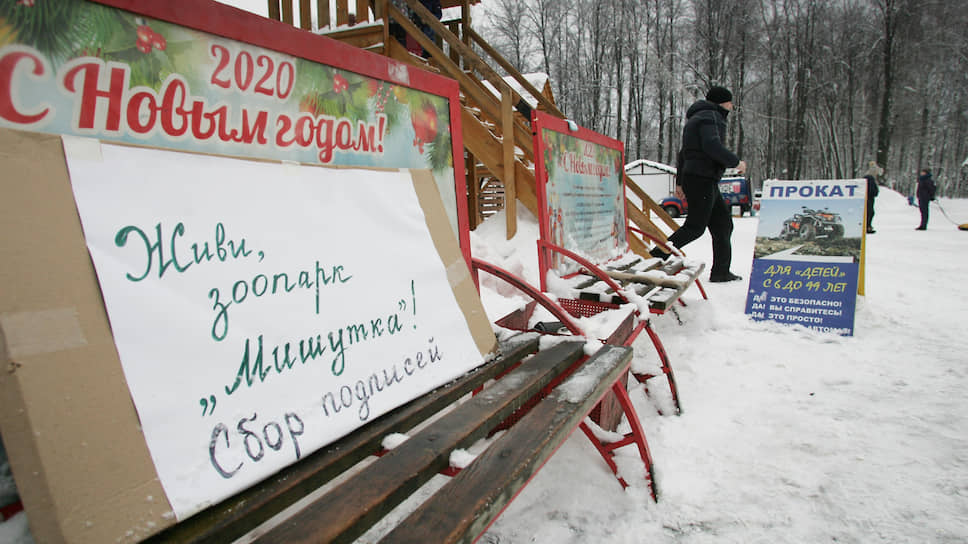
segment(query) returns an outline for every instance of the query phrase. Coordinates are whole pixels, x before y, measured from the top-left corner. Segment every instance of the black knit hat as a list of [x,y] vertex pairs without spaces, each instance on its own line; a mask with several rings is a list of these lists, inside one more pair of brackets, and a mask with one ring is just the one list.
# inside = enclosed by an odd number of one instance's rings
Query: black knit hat
[[705,97],[707,101],[717,104],[722,104],[728,102],[732,102],[733,97],[731,92],[726,88],[718,86],[714,86],[710,88]]

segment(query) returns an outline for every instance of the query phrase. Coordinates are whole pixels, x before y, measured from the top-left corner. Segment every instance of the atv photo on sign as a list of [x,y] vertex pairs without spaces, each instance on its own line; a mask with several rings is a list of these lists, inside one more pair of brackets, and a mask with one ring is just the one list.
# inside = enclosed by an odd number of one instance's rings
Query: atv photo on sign
[[783,255],[785,258],[831,260],[842,262],[859,262],[862,244],[864,209],[857,209],[857,199],[864,194],[861,189],[852,198],[846,191],[843,198],[803,198],[797,192],[789,197],[780,197],[764,192],[754,253],[754,259]]
[[845,231],[840,213],[832,212],[828,209],[816,210],[803,206],[801,210],[784,221],[779,237],[789,241],[796,238],[805,241],[812,241],[816,239],[825,239],[831,241],[843,238]]

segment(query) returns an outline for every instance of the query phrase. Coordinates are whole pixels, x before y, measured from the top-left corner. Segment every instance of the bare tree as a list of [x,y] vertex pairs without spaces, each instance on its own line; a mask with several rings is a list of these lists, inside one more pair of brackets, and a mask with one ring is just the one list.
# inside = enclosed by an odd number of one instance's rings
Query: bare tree
[[628,159],[648,158],[673,164],[686,108],[713,83],[731,88],[739,108],[730,116],[729,145],[750,162],[752,174],[760,178],[852,177],[861,175],[872,158],[887,170],[887,181],[902,191],[910,190],[919,167],[932,167],[944,195],[968,196],[968,108],[968,13],[962,1],[936,0],[487,0],[491,23],[484,33],[523,71],[538,68],[548,73],[560,108],[581,124],[625,141]]
[[882,69],[880,109],[880,115],[877,136],[877,159],[880,164],[888,164],[893,128],[893,121],[892,117],[895,87],[895,67],[898,50],[901,44],[898,38],[899,23],[905,16],[907,0],[874,0],[881,19],[882,35]]
[[495,0],[493,7],[489,9],[488,15],[493,23],[489,34],[499,52],[522,71],[528,71],[533,51],[530,38],[531,34],[526,27],[528,11],[524,2],[520,0]]

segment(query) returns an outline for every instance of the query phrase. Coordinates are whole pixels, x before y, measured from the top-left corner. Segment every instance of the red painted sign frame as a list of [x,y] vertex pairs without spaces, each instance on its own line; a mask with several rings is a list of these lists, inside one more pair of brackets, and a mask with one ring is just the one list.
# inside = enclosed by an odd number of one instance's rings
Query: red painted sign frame
[[[616,221],[624,230],[620,238],[626,240],[622,247],[623,252],[628,249],[628,223],[625,196],[624,162],[624,144],[620,141],[577,125],[570,121],[536,110],[532,114],[532,124],[534,136],[536,189],[539,217],[539,229],[541,241],[565,247],[554,240],[547,187],[549,180],[548,160],[553,156],[543,131],[552,131],[597,146],[603,147],[618,152],[619,159],[615,166],[618,170],[618,177],[620,181],[622,204],[618,209],[621,216]],[[553,268],[545,251],[539,251],[539,271],[543,286],[548,270]]]

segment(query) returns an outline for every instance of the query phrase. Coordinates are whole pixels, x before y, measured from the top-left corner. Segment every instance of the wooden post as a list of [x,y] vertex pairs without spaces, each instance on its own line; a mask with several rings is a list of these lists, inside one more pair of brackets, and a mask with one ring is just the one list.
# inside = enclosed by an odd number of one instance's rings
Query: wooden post
[[292,0],[281,0],[282,12],[282,22],[291,25],[293,24],[293,9]]
[[[461,66],[461,61],[460,56],[458,52],[455,48],[451,47],[450,46],[449,51],[451,61],[456,65]],[[448,27],[452,33],[459,37],[462,35],[460,28],[460,23],[455,21],[448,24]]]
[[369,0],[356,0],[356,23],[358,24],[369,21]]
[[269,18],[278,21],[281,19],[280,10],[279,0],[267,0],[268,6],[268,12]]
[[502,89],[501,107],[504,175],[504,205],[506,216],[506,236],[509,241],[516,233],[516,202],[515,169],[515,148],[513,107],[511,89],[505,84]]
[[390,40],[391,38],[389,32],[390,14],[387,8],[387,4],[389,0],[375,0],[374,9],[374,14],[377,19],[382,19],[383,23],[383,54],[388,57],[390,56]]
[[336,25],[340,26],[348,24],[349,20],[348,3],[349,0],[337,0],[336,11]]
[[317,10],[318,28],[325,28],[329,27],[331,23],[330,12],[330,0],[317,0]]
[[299,10],[300,12],[300,28],[304,30],[312,30],[311,9],[310,0],[300,0]]
[[472,39],[470,35],[467,31],[471,28],[471,13],[469,0],[462,0],[461,13],[461,38],[463,43],[469,48],[472,46]]
[[471,28],[471,16],[469,0],[462,0],[461,5],[461,22],[462,30],[460,36],[464,44],[470,46],[470,38],[464,30]]
[[471,152],[466,151],[465,165],[468,205],[469,211],[468,215],[469,229],[474,231],[482,221],[481,204],[480,194],[481,190],[480,181],[477,172],[477,159]]

